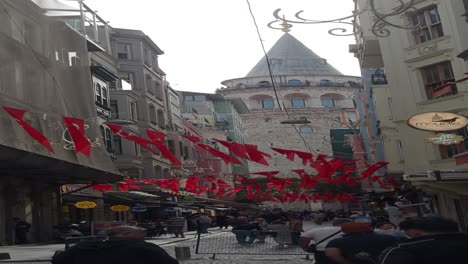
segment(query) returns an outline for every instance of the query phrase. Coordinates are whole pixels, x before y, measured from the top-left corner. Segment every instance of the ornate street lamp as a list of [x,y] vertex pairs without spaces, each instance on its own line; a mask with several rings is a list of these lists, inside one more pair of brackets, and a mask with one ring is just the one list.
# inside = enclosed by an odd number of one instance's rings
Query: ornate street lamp
[[[356,35],[362,32],[363,28],[357,22],[360,15],[366,12],[370,12],[374,21],[371,28],[371,32],[378,37],[388,37],[391,33],[387,27],[391,27],[403,29],[415,29],[419,28],[419,23],[416,25],[406,24],[408,25],[400,25],[389,21],[390,18],[400,16],[407,12],[416,10],[414,7],[416,0],[409,0],[406,4],[404,0],[397,0],[398,6],[388,13],[384,13],[378,10],[375,5],[375,0],[369,0],[369,6],[359,10],[355,4],[355,9],[352,14],[344,17],[326,20],[319,20],[307,19],[302,16],[303,10],[296,13],[294,20],[290,20],[280,15],[281,9],[276,9],[273,14],[276,19],[268,24],[269,28],[282,30],[284,32],[289,32],[293,24],[336,24],[348,26],[353,26],[352,32],[342,26],[328,30],[329,34],[336,36],[349,36]],[[275,26],[276,23],[280,26]]]

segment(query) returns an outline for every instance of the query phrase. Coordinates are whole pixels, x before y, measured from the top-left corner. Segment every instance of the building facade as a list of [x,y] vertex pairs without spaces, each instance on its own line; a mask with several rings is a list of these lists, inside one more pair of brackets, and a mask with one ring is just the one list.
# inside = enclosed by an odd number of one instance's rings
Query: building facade
[[[51,151],[36,141],[12,118],[2,109],[0,116],[3,125],[0,134],[2,176],[0,182],[0,241],[10,243],[15,241],[13,217],[18,217],[32,224],[29,242],[41,242],[53,240],[53,225],[59,224],[63,215],[61,208],[62,185],[95,182],[114,182],[122,179],[113,166],[104,144],[100,137],[100,130],[97,120],[89,54],[92,43],[88,43],[82,32],[78,32],[62,21],[45,16],[44,11],[32,1],[1,1],[0,58],[4,64],[1,68],[0,106],[27,110],[23,120],[49,139]],[[86,136],[92,143],[90,158],[74,151],[75,146],[62,120],[62,115],[83,119],[86,125]]]
[[[371,12],[365,12],[360,15],[358,20],[363,31],[357,38],[357,45],[354,51],[359,59],[364,72],[379,69],[380,74],[385,73],[386,82],[379,82],[376,78],[371,85],[377,114],[379,135],[383,146],[385,160],[389,162],[388,171],[390,175],[404,174],[404,178],[419,190],[419,196],[431,209],[421,207],[420,213],[429,212],[456,219],[464,230],[468,223],[468,179],[466,171],[468,165],[457,161],[467,153],[467,129],[463,128],[452,132],[465,138],[462,143],[451,145],[438,145],[426,142],[425,138],[435,134],[410,128],[406,123],[409,117],[424,112],[442,111],[466,115],[468,110],[466,102],[468,83],[456,81],[463,79],[468,70],[462,59],[456,57],[467,48],[467,27],[464,15],[468,6],[466,1],[460,0],[432,1],[415,1],[412,9],[402,15],[389,16],[387,20],[395,25],[410,25],[405,29],[390,28],[390,35],[379,39],[370,30],[374,24]],[[393,12],[401,3],[380,0],[375,2],[376,7],[383,12]],[[359,11],[369,7],[367,1],[356,1]],[[456,179],[447,171],[458,171]]]
[[[343,146],[346,140],[345,134],[352,134],[349,128],[359,119],[353,99],[361,86],[361,78],[343,75],[325,60],[317,55],[289,33],[285,33],[275,44],[268,53],[269,61],[272,71],[272,76],[269,75],[268,66],[264,57],[244,78],[233,79],[222,82],[226,87],[218,90],[226,99],[241,99],[249,109],[240,115],[242,119],[245,143],[257,145],[261,151],[271,154],[272,158],[268,167],[257,163],[249,162],[249,172],[270,171],[280,170],[283,177],[291,174],[290,170],[303,168],[301,161],[293,164],[283,156],[273,152],[270,148],[274,147],[323,154],[332,157],[344,157],[346,153],[340,153],[339,148],[334,148],[334,143]],[[296,125],[282,124],[283,121],[292,120],[296,118],[306,118],[311,123]]]

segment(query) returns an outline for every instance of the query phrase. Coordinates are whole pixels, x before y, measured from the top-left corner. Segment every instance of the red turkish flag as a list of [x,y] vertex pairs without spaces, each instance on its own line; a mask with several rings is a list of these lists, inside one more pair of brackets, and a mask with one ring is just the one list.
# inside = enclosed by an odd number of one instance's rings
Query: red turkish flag
[[184,137],[194,143],[197,143],[201,141],[199,137],[195,136],[185,135],[181,135]]
[[242,144],[235,142],[230,142],[218,139],[213,139],[218,142],[227,148],[235,155],[241,158],[245,159],[250,160],[250,157],[248,156],[246,147]]
[[362,173],[359,179],[362,180],[370,177],[378,170],[384,167],[390,163],[386,162],[378,162],[376,163],[371,165],[367,167],[367,169],[363,172]]
[[112,131],[113,133],[118,135],[126,139],[134,142],[138,144],[149,151],[157,155],[158,153],[149,146],[152,145],[152,142],[148,140],[129,133],[121,130],[124,128],[120,125],[110,124],[106,124]]
[[285,149],[277,148],[270,148],[273,150],[278,153],[285,155],[288,160],[294,161],[295,155],[296,155],[302,160],[302,164],[305,166],[307,163],[308,162],[312,163],[313,161],[313,154],[311,153],[294,150]]
[[156,146],[163,156],[169,160],[172,164],[173,165],[178,166],[182,165],[181,161],[178,160],[176,156],[172,153],[164,143],[165,143],[165,136],[163,132],[151,130],[146,130],[147,135],[149,136],[152,141],[152,143]]
[[63,120],[66,126],[75,145],[75,153],[81,153],[88,157],[90,157],[91,153],[91,144],[89,140],[87,139],[85,135],[84,120],[76,118],[63,116]]
[[262,164],[266,166],[269,166],[269,164],[265,159],[265,157],[271,158],[271,155],[268,154],[260,151],[258,150],[257,146],[253,145],[245,144],[245,146],[247,150],[247,152],[250,158],[249,160]]
[[51,152],[55,154],[55,153],[48,139],[41,133],[26,122],[22,119],[27,111],[25,110],[18,109],[6,107],[2,107],[9,115],[13,117],[16,121],[29,135],[46,148]]
[[203,149],[207,151],[214,156],[221,158],[226,164],[229,164],[230,162],[235,164],[242,165],[242,164],[240,161],[233,157],[214,148],[210,146],[204,144],[198,143],[197,145],[201,147]]

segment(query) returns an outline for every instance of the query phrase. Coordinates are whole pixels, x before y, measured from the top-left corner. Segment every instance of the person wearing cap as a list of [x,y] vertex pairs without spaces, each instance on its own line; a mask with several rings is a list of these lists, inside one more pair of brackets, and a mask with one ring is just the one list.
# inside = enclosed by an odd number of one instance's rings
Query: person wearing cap
[[332,260],[335,264],[372,264],[376,263],[380,254],[387,248],[396,244],[397,240],[394,236],[374,233],[370,223],[354,222],[351,223],[346,223],[341,225],[341,229],[344,234],[341,238],[334,239],[327,244],[325,252],[326,256]]
[[129,264],[127,263],[138,264],[156,263],[161,264],[178,264],[178,261],[171,257],[167,252],[157,245],[144,241],[145,229],[134,226],[122,226],[110,228],[107,232],[108,239],[104,240],[81,242],[62,253],[54,255],[52,259],[52,264]]
[[454,220],[437,217],[421,217],[406,220],[400,223],[400,229],[404,231],[411,239],[394,247],[387,249],[380,257],[380,264],[438,264],[443,263],[458,264],[467,263],[468,245],[468,235],[460,232],[458,224]]
[[314,259],[316,264],[334,264],[325,254],[325,249],[327,244],[332,240],[341,237],[342,234],[340,225],[347,223],[352,222],[352,219],[346,218],[336,218],[332,220],[332,227],[324,227],[316,228],[306,231],[300,238],[299,245],[307,252],[311,242],[316,244],[316,251],[314,254]]

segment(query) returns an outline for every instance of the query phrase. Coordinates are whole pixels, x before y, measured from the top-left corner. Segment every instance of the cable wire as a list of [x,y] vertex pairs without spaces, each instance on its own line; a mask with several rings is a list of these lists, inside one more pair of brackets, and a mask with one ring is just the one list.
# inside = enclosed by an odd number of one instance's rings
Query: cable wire
[[[289,120],[290,116],[290,115],[285,105],[283,99],[281,104],[280,99],[281,98],[279,98],[275,80],[272,72],[270,60],[266,51],[257,22],[254,14],[249,0],[246,0],[253,22],[255,26],[258,37],[264,54],[268,70],[276,100],[277,100],[278,104],[278,106],[282,111],[284,110]],[[317,153],[316,151],[311,148],[296,126],[292,124],[292,126],[295,130],[304,143],[305,146],[312,152]]]

